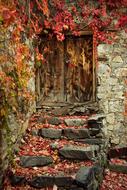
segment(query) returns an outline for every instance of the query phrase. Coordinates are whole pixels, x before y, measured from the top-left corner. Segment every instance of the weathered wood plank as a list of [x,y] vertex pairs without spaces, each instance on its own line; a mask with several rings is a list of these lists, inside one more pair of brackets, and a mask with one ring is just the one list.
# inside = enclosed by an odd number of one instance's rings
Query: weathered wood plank
[[42,39],[41,51],[45,53],[45,47],[50,50],[45,54],[46,63],[41,66],[40,70],[41,74],[39,75],[40,79],[37,79],[38,83],[37,92],[40,97],[42,96],[42,101],[48,102],[64,102],[73,103],[77,102],[82,103],[86,101],[95,100],[95,85],[96,87],[95,78],[95,69],[93,49],[93,41],[92,36],[82,37],[74,37],[67,35],[65,42],[58,42],[54,39],[50,40]]

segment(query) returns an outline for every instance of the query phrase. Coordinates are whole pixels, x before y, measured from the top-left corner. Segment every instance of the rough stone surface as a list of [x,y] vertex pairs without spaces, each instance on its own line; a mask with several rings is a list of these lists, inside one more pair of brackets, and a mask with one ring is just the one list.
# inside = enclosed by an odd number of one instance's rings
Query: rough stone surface
[[66,119],[64,120],[66,125],[69,126],[84,126],[82,125],[86,124],[86,120],[84,119],[80,119],[76,118],[78,119]]
[[116,144],[122,144],[127,142],[127,129],[126,125],[127,111],[126,106],[127,98],[126,94],[127,90],[127,84],[126,80],[127,72],[127,58],[126,49],[127,39],[127,35],[124,31],[120,31],[122,32],[116,33],[117,39],[117,40],[114,44],[110,45],[104,44],[100,44],[98,47],[98,57],[102,59],[98,59],[98,63],[97,76],[98,80],[97,95],[99,101],[99,105],[105,116],[105,128],[104,130],[106,137],[111,139],[111,143]]
[[38,129],[33,129],[31,133],[32,133],[33,136],[38,136],[39,134],[39,133]]
[[115,158],[115,157],[119,158],[123,156],[127,156],[127,146],[123,145],[124,146],[115,146],[114,148],[110,148],[109,152],[108,153],[109,158]]
[[92,120],[88,120],[88,127],[91,128],[101,129],[102,127],[102,122],[97,120],[91,119]]
[[38,188],[48,187],[52,187],[54,184],[59,187],[70,187],[72,184],[74,180],[73,181],[72,177],[62,176],[63,175],[53,176],[48,176],[44,175],[42,176],[38,176],[34,177],[30,182],[29,180],[29,184],[33,187]]
[[51,157],[47,156],[21,156],[20,159],[20,165],[23,167],[32,167],[43,166],[48,165],[52,163],[53,163],[53,159]]
[[39,135],[43,137],[54,139],[56,139],[60,138],[62,134],[62,130],[60,129],[54,129],[48,128],[44,128],[39,130]]
[[54,125],[58,125],[62,123],[61,119],[57,117],[53,117],[48,119],[48,123]]
[[72,185],[73,181],[74,181],[72,177],[61,176],[59,175],[60,176],[55,176],[55,184],[60,187],[62,187],[66,186],[67,187]]
[[34,177],[31,181],[29,181],[30,186],[34,187],[35,188],[43,188],[49,186],[47,187],[52,187],[54,184],[54,177],[50,176],[38,176]]
[[69,139],[78,139],[89,138],[90,137],[89,130],[87,129],[75,129],[67,128],[63,130],[63,135]]
[[113,164],[109,164],[109,166],[108,166],[111,171],[118,172],[122,173],[127,174],[127,165],[121,165]]
[[[29,103],[28,106],[23,96],[19,96],[14,100],[17,102],[11,102],[18,106],[14,112],[11,109],[10,113],[7,114],[6,121],[7,121],[5,129],[3,129],[3,124],[1,119],[0,123],[1,121],[0,134],[0,157],[1,161],[0,166],[0,185],[1,187],[1,182],[6,169],[7,169],[9,161],[10,161],[9,158],[11,159],[17,141],[18,142],[19,142],[21,138],[23,133],[24,133],[28,126],[28,122],[29,118],[31,115],[35,110],[35,103],[34,96],[33,97]],[[16,46],[11,47],[9,45],[10,33],[14,32],[12,27],[8,27],[6,31],[3,32],[1,29],[0,34],[0,53],[2,56],[1,52],[9,52],[10,55],[15,55],[14,54],[13,47],[16,49]],[[33,77],[28,81],[27,82],[27,87],[30,93],[32,92],[34,94],[35,92],[35,77]],[[31,50],[32,48],[32,44],[29,39],[25,39],[25,35],[23,35],[24,40],[24,44],[27,44],[27,48],[28,46]],[[32,53],[31,56],[31,60],[27,63],[31,66],[30,67],[32,71],[34,67],[34,61]],[[11,58],[13,63],[13,56]],[[1,96],[1,101],[3,101],[2,98]],[[7,66],[8,65],[9,67],[9,64],[5,65]],[[1,133],[2,130],[2,135]],[[19,116],[20,114],[20,118]],[[4,136],[3,134],[4,132]]]
[[45,124],[46,122],[46,118],[42,117],[39,117],[37,121],[38,123]]
[[26,180],[24,176],[19,176],[12,174],[14,175],[9,176],[10,181],[12,186],[21,185],[26,183]]
[[69,145],[67,146],[67,145],[65,146],[59,150],[59,154],[63,156],[63,157],[68,159],[87,160],[91,160],[95,155],[95,151],[98,151],[98,146],[96,146],[92,145],[87,147],[82,147]]
[[96,145],[100,145],[104,143],[105,142],[104,139],[98,138],[89,138],[91,139],[85,138],[87,139],[80,139],[77,141],[87,144]]
[[95,165],[90,167],[82,166],[77,173],[76,178],[76,180],[77,184],[78,184],[83,187],[87,190],[97,190],[99,188],[99,184],[102,182],[103,176],[103,172],[102,168],[98,165]]
[[82,166],[77,173],[76,178],[77,185],[78,184],[82,186],[87,188],[88,185],[91,184],[91,183],[94,179],[94,170],[93,172],[92,167],[88,167]]
[[89,128],[90,137],[91,136],[95,136],[101,132],[101,129],[99,128]]

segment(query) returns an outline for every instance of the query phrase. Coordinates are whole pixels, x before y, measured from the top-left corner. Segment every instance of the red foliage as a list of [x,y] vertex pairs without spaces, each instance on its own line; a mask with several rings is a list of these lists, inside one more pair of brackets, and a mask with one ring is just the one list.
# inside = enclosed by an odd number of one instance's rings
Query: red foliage
[[[81,24],[82,24],[89,27],[93,32],[93,33],[97,32],[96,38],[102,41],[106,41],[106,40],[110,35],[111,34],[106,35],[104,29],[110,26],[114,27],[112,21],[117,18],[118,22],[116,26],[118,28],[122,27],[126,27],[127,21],[127,17],[125,12],[120,9],[119,8],[119,7],[123,8],[127,8],[127,1],[125,0],[120,0],[116,1],[110,0],[98,0],[97,3],[91,6],[90,0],[89,2],[85,2],[82,0],[72,3],[67,3],[67,2],[63,0],[57,1],[52,0],[52,1],[49,5],[47,0],[43,1],[44,2],[37,0],[32,0],[30,4],[30,10],[31,16],[29,22],[32,23],[28,26],[33,30],[29,30],[35,34],[41,33],[44,28],[48,30],[47,31],[48,33],[49,29],[57,36],[57,39],[61,41],[64,40],[64,33],[68,30],[75,34],[77,30],[82,30],[82,28]],[[24,15],[24,8],[18,10],[21,16]],[[110,44],[110,39],[109,41],[107,40]],[[24,18],[28,18],[27,16]],[[22,12],[20,11],[23,10]]]
[[126,190],[127,188],[127,174],[118,173],[109,171],[110,170],[106,170],[105,174],[106,174],[101,187],[100,190]]
[[[50,36],[54,36],[60,41],[64,41],[66,32],[70,32],[74,35],[80,35],[80,31],[85,30],[83,29],[88,28],[93,31],[94,39],[94,47],[98,46],[98,41],[102,41],[110,44],[114,39],[114,33],[107,31],[108,28],[119,29],[125,29],[126,32],[127,20],[126,10],[127,8],[127,0],[116,0],[118,1],[110,0],[98,0],[93,4],[89,1],[80,0],[78,1],[69,1],[69,3],[64,0],[58,0],[60,1],[53,0],[49,2],[48,0],[31,0],[29,4],[28,1],[6,0],[0,0],[0,26],[7,27],[11,25],[15,26],[12,36],[13,45],[16,44],[17,45],[16,49],[15,62],[18,76],[20,81],[18,86],[24,85],[24,80],[20,79],[23,74],[22,70],[30,71],[26,69],[26,65],[24,69],[23,69],[24,65],[24,57],[28,61],[30,54],[25,49],[22,49],[23,44],[21,42],[21,34],[24,30],[28,35],[29,38],[36,39],[38,44],[38,36],[43,33],[48,34]],[[38,50],[35,55],[36,61],[39,65],[45,62],[45,60]],[[117,23],[114,24],[113,20],[117,20]],[[96,58],[96,49],[95,51],[95,60]],[[4,55],[5,60],[8,58]],[[74,67],[71,64],[70,67]],[[3,60],[3,57],[0,58]],[[25,80],[28,81],[28,78]],[[23,76],[27,76],[26,74]]]

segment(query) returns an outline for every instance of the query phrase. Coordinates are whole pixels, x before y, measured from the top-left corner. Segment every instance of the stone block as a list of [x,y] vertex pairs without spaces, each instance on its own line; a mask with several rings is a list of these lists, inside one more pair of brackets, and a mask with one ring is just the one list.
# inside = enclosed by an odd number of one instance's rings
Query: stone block
[[64,121],[67,126],[78,126],[76,127],[81,126],[82,126],[86,124],[86,120],[85,119],[81,119],[77,118],[76,119],[72,118],[73,119],[69,118],[71,119],[65,119]]
[[62,123],[61,119],[57,117],[53,117],[51,118],[50,118],[47,120],[49,124],[56,125],[58,125]]
[[91,182],[95,179],[94,176],[94,172],[92,168],[93,167],[88,167],[82,166],[78,171],[76,175],[76,180],[77,184],[81,186],[86,188],[87,190],[88,185],[92,183]]
[[45,124],[46,122],[46,118],[40,116],[37,120],[38,123]]
[[26,180],[24,176],[20,176],[13,174],[9,176],[9,180],[10,180],[12,186],[20,185],[24,185],[26,182]]
[[101,132],[101,129],[99,128],[89,128],[90,136],[95,136]]
[[33,129],[31,132],[33,136],[38,136],[39,134],[39,133],[38,129]]
[[114,124],[115,122],[115,113],[110,113],[106,115],[106,119],[109,124]]
[[87,129],[75,129],[67,128],[63,130],[63,135],[69,139],[77,139],[90,138],[89,130]]
[[115,73],[116,77],[121,78],[122,77],[126,77],[127,75],[127,68],[126,67],[124,68],[117,68],[115,71]]
[[43,137],[54,139],[58,139],[61,138],[62,132],[62,130],[60,129],[44,128],[40,129],[39,130],[39,135]]
[[84,139],[79,139],[78,142],[81,142],[87,144],[95,145],[99,145],[104,144],[104,141],[106,140],[99,138],[94,138],[86,139],[88,138]]
[[97,190],[99,186],[99,185],[102,181],[103,176],[103,172],[102,168],[98,165],[93,166],[89,167],[83,166],[78,170],[76,177],[76,181],[78,185],[84,187],[85,189],[86,190]]
[[109,103],[109,112],[112,112],[110,113],[115,112],[119,112],[120,108],[121,110],[120,101],[116,100],[110,100]]
[[91,129],[101,129],[102,127],[102,122],[94,119],[89,119],[88,122],[88,127]]
[[69,186],[70,187],[72,185],[73,181],[74,181],[72,177],[65,176],[61,176],[57,175],[59,176],[55,176],[55,184],[59,187],[68,187]]
[[99,64],[98,72],[99,76],[105,75],[106,78],[109,78],[111,75],[111,69],[109,65],[105,64]]
[[120,145],[122,146],[117,146],[113,148],[110,148],[110,149],[108,153],[109,158],[116,158],[114,157],[119,158],[123,156],[127,156],[127,146],[124,146]]
[[55,180],[53,176],[35,176],[37,177],[33,177],[32,180],[31,180],[28,182],[30,186],[38,189],[39,188],[49,187],[53,187],[54,183]]
[[[120,55],[116,55],[112,60],[112,62],[119,63],[123,63],[123,60],[121,56]],[[119,64],[118,66],[120,66]]]
[[113,48],[113,46],[108,44],[99,44],[97,49],[99,57],[100,56],[104,55],[108,55],[112,54]]
[[53,161],[52,157],[48,156],[21,156],[20,159],[20,165],[23,167],[38,167],[41,166],[39,167],[43,166],[48,165],[53,163]]
[[78,160],[92,160],[95,155],[95,150],[97,153],[98,149],[98,146],[96,145],[91,145],[87,147],[74,146],[70,145],[67,146],[66,144],[64,147],[59,150],[59,154],[65,158],[69,159]]
[[108,167],[111,171],[118,172],[122,173],[127,174],[127,165],[122,165],[112,164],[110,163]]

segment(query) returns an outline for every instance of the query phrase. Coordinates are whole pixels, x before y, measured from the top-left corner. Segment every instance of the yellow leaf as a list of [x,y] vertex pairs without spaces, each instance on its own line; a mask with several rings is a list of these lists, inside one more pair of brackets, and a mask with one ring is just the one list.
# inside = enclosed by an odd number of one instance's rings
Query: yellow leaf
[[1,116],[5,116],[6,114],[6,112],[4,108],[3,107],[0,111]]

